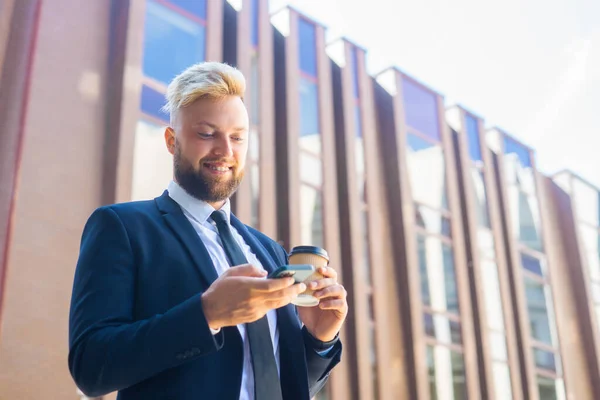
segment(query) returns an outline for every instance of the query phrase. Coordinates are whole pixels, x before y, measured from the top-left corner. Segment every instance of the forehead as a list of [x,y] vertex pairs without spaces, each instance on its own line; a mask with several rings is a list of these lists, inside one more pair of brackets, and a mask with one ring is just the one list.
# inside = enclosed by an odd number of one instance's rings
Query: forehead
[[248,127],[248,116],[246,108],[241,98],[237,96],[229,96],[222,99],[210,99],[206,98],[197,100],[193,103],[179,111],[182,122],[186,125],[195,125],[205,123],[212,125],[221,129],[230,129],[233,127]]

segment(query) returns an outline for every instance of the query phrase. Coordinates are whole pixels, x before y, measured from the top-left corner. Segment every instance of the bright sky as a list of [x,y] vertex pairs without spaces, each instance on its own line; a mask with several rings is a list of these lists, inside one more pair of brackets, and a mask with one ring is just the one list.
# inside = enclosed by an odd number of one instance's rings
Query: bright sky
[[344,35],[368,49],[368,70],[373,74],[392,64],[444,95],[447,105],[458,103],[485,119],[487,126],[497,126],[536,149],[538,167],[548,175],[567,167],[600,187],[600,0],[451,0],[271,0],[271,11],[290,4],[328,26],[328,41]]

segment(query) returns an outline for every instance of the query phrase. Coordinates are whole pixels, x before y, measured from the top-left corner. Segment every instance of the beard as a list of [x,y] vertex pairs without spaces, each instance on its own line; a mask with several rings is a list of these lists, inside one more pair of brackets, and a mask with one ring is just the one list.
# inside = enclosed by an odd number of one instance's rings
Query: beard
[[[230,198],[235,192],[239,186],[244,176],[244,170],[238,170],[235,162],[229,162],[229,160],[214,158],[204,158],[200,160],[197,166],[195,166],[183,156],[181,147],[178,140],[175,144],[174,163],[174,175],[177,182],[187,193],[199,200],[211,203],[224,201]],[[208,172],[204,170],[204,163],[208,162],[223,162],[233,166],[231,170],[231,177],[210,176]]]

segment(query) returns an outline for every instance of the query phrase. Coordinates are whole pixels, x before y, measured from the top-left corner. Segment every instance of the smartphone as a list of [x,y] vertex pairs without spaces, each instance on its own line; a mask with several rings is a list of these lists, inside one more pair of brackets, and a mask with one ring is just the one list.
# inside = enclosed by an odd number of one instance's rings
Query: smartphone
[[291,265],[287,265],[281,266],[275,270],[275,271],[268,275],[267,279],[276,279],[289,277],[293,277],[296,283],[300,283],[305,281],[308,277],[314,273],[315,269],[313,265],[307,264],[295,264]]

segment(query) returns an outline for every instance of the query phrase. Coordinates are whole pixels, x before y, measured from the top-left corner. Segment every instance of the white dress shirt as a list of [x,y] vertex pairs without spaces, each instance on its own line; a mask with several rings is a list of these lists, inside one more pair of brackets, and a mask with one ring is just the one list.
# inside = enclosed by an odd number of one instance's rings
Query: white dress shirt
[[[204,244],[210,255],[218,275],[223,274],[230,266],[221,242],[216,225],[210,217],[215,210],[212,206],[191,196],[175,182],[171,181],[167,189],[170,197],[179,204],[183,212]],[[254,400],[254,379],[249,342],[247,336],[245,325],[237,325],[243,341],[244,357],[240,395],[239,400]],[[274,354],[278,372],[280,371],[279,347],[279,333],[277,327],[277,318],[275,310],[271,310],[267,314]],[[245,255],[249,263],[259,268],[265,269],[251,249],[234,227],[230,225],[233,236]],[[221,209],[226,213],[228,222],[230,221],[230,203],[229,199]]]

